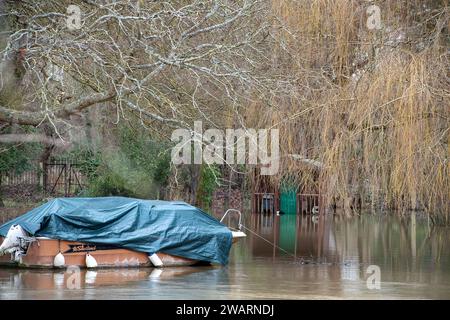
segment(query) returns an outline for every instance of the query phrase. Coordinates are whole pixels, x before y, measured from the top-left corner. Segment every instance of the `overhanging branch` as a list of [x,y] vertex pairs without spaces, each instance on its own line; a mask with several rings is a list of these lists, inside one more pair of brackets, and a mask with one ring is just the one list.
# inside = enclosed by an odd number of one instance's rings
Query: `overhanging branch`
[[60,146],[67,147],[72,143],[59,139],[55,139],[42,134],[0,134],[0,143],[12,144],[17,143],[40,143],[48,145]]

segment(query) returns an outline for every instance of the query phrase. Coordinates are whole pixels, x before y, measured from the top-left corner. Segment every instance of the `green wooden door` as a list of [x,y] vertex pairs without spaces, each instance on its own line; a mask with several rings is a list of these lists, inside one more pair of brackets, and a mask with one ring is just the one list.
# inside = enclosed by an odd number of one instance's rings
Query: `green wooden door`
[[292,189],[284,191],[281,192],[280,201],[280,210],[284,212],[286,214],[296,214],[296,193],[295,189]]

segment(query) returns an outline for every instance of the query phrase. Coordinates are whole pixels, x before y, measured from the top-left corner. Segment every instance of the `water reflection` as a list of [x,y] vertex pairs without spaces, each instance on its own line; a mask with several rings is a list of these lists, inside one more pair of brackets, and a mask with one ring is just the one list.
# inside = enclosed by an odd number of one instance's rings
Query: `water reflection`
[[28,294],[30,289],[35,293],[42,293],[32,297],[37,298],[62,298],[74,296],[80,296],[80,293],[90,288],[115,287],[128,287],[137,282],[143,282],[164,280],[187,276],[191,274],[217,269],[217,267],[178,267],[161,269],[151,268],[107,269],[89,270],[76,268],[64,270],[49,270],[17,269],[10,268],[0,269],[0,299],[6,299],[10,298],[14,299],[29,298]]
[[[271,254],[273,258],[285,255],[295,258],[300,257],[322,257],[324,248],[327,252],[336,245],[329,219],[317,216],[313,216],[285,215],[281,216],[271,215],[251,215],[247,223],[260,237],[250,233],[251,238],[257,238],[252,243],[252,250],[254,255],[263,255],[267,256]],[[261,241],[263,237],[266,241]]]
[[[401,297],[418,298],[450,298],[450,228],[428,226],[427,219],[413,217],[409,218],[381,215],[365,215],[354,218],[345,218],[338,216],[252,215],[247,217],[246,223],[265,238],[264,242],[259,236],[249,234],[248,247],[235,260],[266,261],[269,256],[272,264],[266,276],[273,285],[273,277],[281,277],[285,286],[283,292],[289,291],[290,298],[314,296],[338,298],[342,297],[367,298],[388,297],[397,298]],[[371,264],[380,266],[382,289],[374,291],[367,288],[366,281],[369,277],[368,268]]]
[[[338,216],[254,215],[248,214],[243,218],[248,238],[234,246],[230,254],[230,264],[224,267],[198,267],[154,269],[129,269],[81,270],[79,277],[79,288],[74,288],[67,284],[76,284],[70,271],[0,269],[0,299],[7,299],[133,299],[191,299],[275,298],[450,298],[450,233],[448,228],[431,228],[424,219],[418,217],[404,218],[396,216],[370,215],[347,219]],[[381,290],[369,290],[366,284],[368,276],[367,268],[371,265],[378,265],[381,271]],[[238,221],[229,221],[232,226]]]
[[[449,240],[450,230],[444,227],[430,227],[424,218],[417,222],[415,215],[410,219],[394,216],[367,215],[348,219],[337,216],[286,215],[282,216],[270,215],[248,215],[246,221],[246,226],[259,235],[249,234],[249,240],[252,256],[272,256],[273,258],[286,256],[299,257],[311,257],[316,262],[324,261],[333,262],[351,261],[366,263],[381,261],[385,263],[398,261],[412,266],[414,261],[418,262],[431,261],[439,262],[444,254],[448,260],[449,248],[445,240]],[[268,240],[262,242],[262,238]]]
[[279,246],[288,252],[294,252],[294,256],[297,251],[297,240],[298,220],[298,216],[292,215],[284,216],[280,219],[279,226]]

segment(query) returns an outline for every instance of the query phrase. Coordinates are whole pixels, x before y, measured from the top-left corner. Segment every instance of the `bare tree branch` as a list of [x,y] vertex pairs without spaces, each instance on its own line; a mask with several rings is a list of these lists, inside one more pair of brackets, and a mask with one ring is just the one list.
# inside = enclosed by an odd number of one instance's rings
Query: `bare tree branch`
[[67,147],[70,145],[70,142],[66,142],[59,139],[54,139],[42,134],[0,134],[0,143],[14,144],[15,143],[29,143],[31,142],[36,143],[40,143],[48,145]]

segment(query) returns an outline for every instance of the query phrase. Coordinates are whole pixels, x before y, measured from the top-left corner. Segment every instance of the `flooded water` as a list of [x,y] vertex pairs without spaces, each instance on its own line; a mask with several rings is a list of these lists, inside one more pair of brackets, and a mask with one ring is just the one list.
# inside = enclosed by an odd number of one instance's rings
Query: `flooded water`
[[133,269],[88,271],[82,270],[76,283],[71,272],[4,269],[0,269],[0,299],[271,299],[439,299],[450,299],[450,228],[429,227],[426,220],[401,218],[396,216],[369,215],[348,219],[332,216],[317,217],[307,216],[293,216],[253,215],[249,214],[245,217],[246,239],[232,247],[229,265],[225,266],[152,269]]

